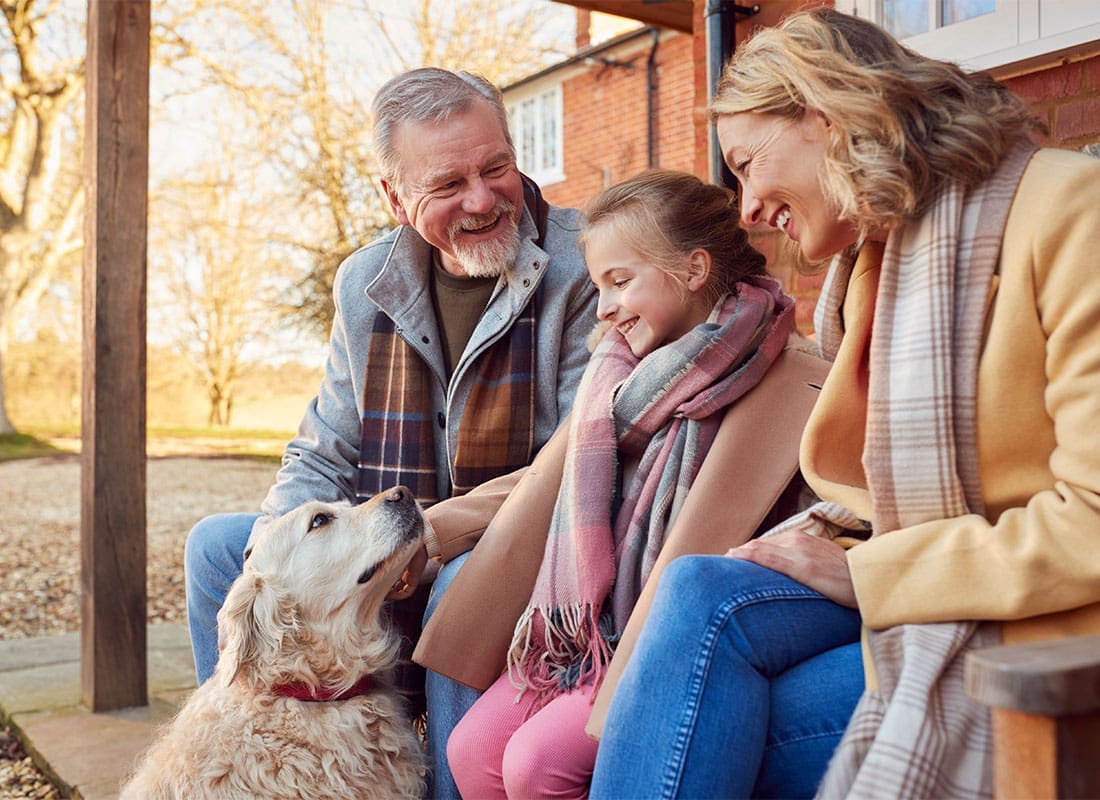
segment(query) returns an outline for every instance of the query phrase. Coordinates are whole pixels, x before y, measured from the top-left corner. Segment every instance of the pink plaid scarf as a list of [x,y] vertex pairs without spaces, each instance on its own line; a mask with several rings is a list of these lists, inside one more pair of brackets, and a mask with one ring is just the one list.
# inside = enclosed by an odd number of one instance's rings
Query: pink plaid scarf
[[[517,624],[507,667],[517,687],[540,693],[540,705],[558,693],[602,678],[616,641],[664,542],[664,537],[693,482],[718,429],[723,410],[756,385],[780,353],[793,329],[793,303],[772,280],[754,279],[741,283],[713,312],[710,320],[638,361],[615,328],[608,331],[597,346],[581,382],[574,404],[565,467],[541,568],[529,606]],[[640,459],[632,484],[620,494],[620,452]]]

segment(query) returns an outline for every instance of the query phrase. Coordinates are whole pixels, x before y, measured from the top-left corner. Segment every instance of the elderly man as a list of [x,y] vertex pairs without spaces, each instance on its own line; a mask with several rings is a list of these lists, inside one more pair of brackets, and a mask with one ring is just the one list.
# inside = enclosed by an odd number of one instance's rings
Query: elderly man
[[[211,676],[217,657],[217,612],[240,569],[252,528],[311,499],[360,501],[396,483],[408,486],[425,506],[453,497],[428,513],[434,528],[394,598],[411,595],[427,559],[446,561],[433,591],[440,592],[519,474],[568,412],[587,357],[585,338],[595,322],[595,297],[576,238],[582,221],[577,211],[548,207],[535,185],[518,171],[500,91],[478,76],[425,67],[402,74],[382,86],[373,103],[373,134],[384,190],[400,227],[352,254],[339,268],[334,285],[335,315],[324,379],[294,438],[286,447],[279,473],[258,514],[221,514],[199,521],[188,537],[185,557],[188,616],[199,682]],[[446,734],[474,697],[471,691],[431,674],[428,679],[429,736],[437,796],[457,796],[445,764]],[[477,491],[466,501],[464,493],[489,481],[490,490]]]

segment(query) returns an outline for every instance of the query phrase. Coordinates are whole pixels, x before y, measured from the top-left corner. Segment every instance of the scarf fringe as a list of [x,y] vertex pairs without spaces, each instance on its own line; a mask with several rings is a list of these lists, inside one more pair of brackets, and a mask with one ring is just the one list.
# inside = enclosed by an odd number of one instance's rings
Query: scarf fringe
[[593,603],[579,602],[562,607],[537,606],[528,608],[518,622],[507,658],[507,673],[511,682],[518,690],[517,698],[530,690],[538,696],[528,712],[529,716],[545,706],[549,701],[582,685],[599,684],[612,658],[614,638],[601,622],[601,613]]

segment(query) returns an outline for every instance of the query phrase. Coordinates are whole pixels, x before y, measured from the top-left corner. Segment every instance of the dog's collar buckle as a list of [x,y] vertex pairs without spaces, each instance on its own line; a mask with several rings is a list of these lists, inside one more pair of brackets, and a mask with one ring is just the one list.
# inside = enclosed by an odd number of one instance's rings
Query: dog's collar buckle
[[323,686],[315,688],[303,682],[296,682],[272,686],[272,691],[277,695],[310,702],[322,702],[335,701],[347,699],[367,693],[373,686],[372,677],[368,674],[361,678],[349,688],[341,692]]

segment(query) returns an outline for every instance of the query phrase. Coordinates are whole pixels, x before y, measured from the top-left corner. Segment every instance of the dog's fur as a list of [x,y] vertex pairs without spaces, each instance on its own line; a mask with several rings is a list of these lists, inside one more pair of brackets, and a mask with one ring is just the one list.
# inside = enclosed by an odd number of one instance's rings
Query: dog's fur
[[[399,486],[360,505],[309,503],[272,522],[256,533],[241,576],[233,584],[218,618],[224,645],[213,677],[196,690],[148,753],[122,793],[122,799],[194,798],[418,798],[423,793],[423,757],[420,742],[390,681],[399,644],[383,613],[383,600],[409,561],[423,534],[423,515],[409,491]],[[367,694],[323,703],[275,695],[273,686],[294,683],[345,691],[367,673],[374,677]]]

